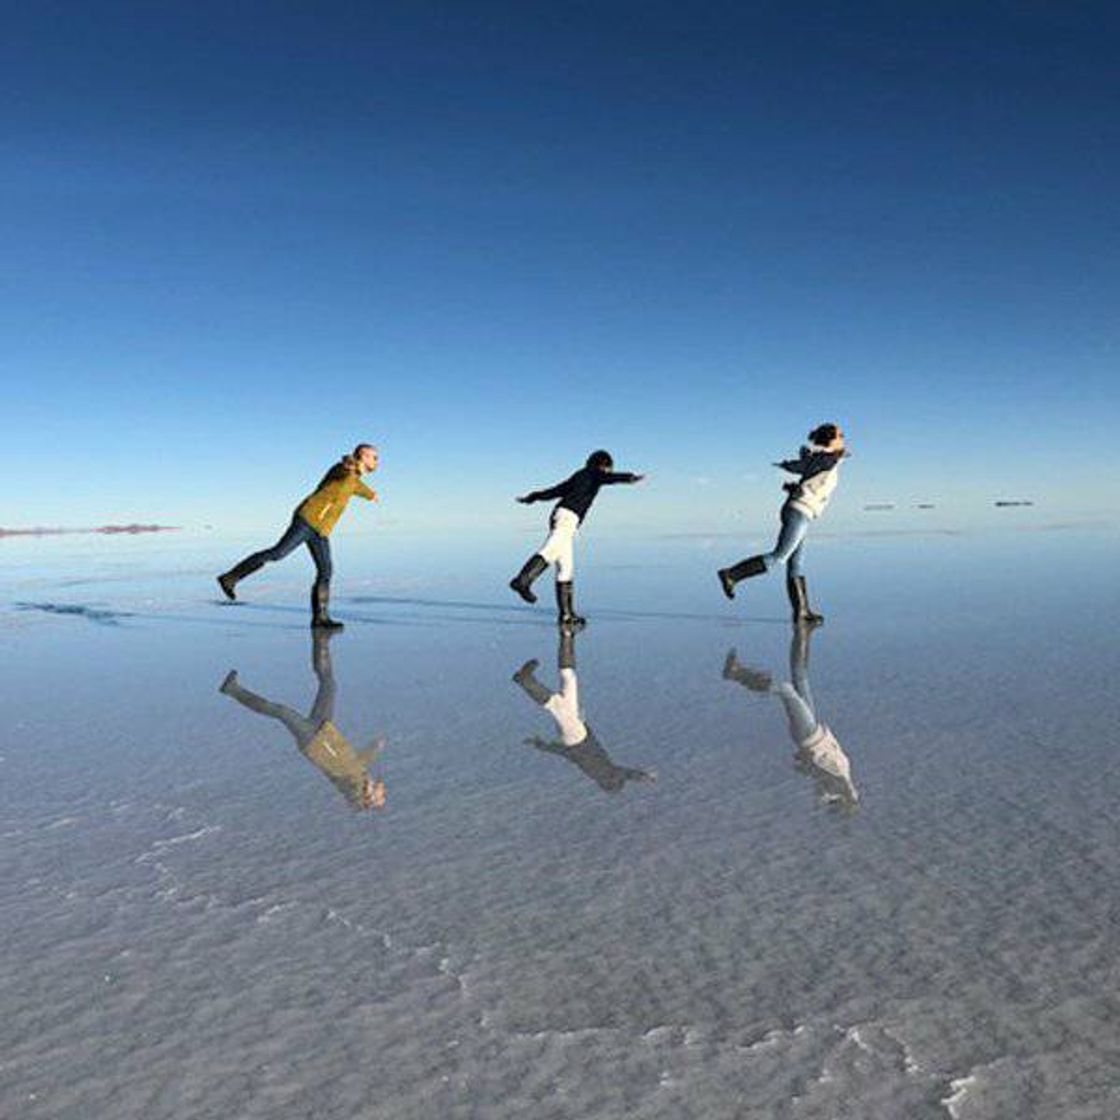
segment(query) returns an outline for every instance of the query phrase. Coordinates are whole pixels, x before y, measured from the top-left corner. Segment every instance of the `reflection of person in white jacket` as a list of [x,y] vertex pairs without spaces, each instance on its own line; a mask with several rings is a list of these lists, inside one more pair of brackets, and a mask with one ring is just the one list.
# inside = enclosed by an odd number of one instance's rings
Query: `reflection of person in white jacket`
[[790,735],[796,747],[794,759],[797,767],[814,778],[821,801],[845,810],[854,810],[860,796],[852,780],[850,762],[831,729],[817,717],[808,671],[811,627],[797,626],[792,636],[790,650],[790,681],[773,686],[769,674],[741,666],[734,650],[728,651],[723,670],[724,679],[733,680],[752,691],[777,695],[782,701],[788,721]]
[[717,573],[724,593],[729,599],[735,597],[735,587],[738,582],[767,572],[779,563],[787,565],[787,591],[793,611],[793,622],[822,623],[824,617],[810,609],[805,578],[801,570],[801,557],[804,540],[810,524],[823,513],[837,484],[840,464],[846,455],[844,434],[836,424],[823,424],[809,434],[810,446],[802,446],[798,460],[784,460],[774,465],[798,476],[799,482],[786,482],[783,487],[789,496],[780,511],[781,527],[777,543],[771,552],[751,557]]
[[571,630],[561,630],[558,659],[560,691],[553,693],[533,676],[539,663],[534,659],[526,662],[514,675],[513,680],[538,704],[547,710],[555,722],[561,740],[550,742],[537,735],[525,742],[543,752],[559,755],[577,766],[606,792],[615,793],[621,791],[627,781],[654,782],[657,775],[647,771],[615,765],[584,720],[579,703],[578,681],[575,666],[575,638]]

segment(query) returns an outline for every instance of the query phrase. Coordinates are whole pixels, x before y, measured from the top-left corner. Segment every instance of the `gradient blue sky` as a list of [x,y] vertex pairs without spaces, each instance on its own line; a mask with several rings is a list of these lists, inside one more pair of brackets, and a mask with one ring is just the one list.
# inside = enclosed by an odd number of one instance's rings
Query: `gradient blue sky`
[[839,419],[855,450],[834,512],[837,524],[858,524],[865,501],[935,501],[965,517],[987,516],[991,498],[1031,496],[1057,517],[1120,513],[1115,441],[1120,253],[1120,16],[1111,5],[599,3],[49,4],[9,8],[0,56],[2,107],[0,366],[5,388],[0,525],[89,524],[115,520],[276,527],[335,455],[361,437],[383,447],[381,526],[520,525],[512,494],[557,480],[599,444],[651,478],[644,489],[610,496],[612,525],[663,531],[731,528],[731,520],[772,514],[780,495],[770,461],[793,451],[814,421]]

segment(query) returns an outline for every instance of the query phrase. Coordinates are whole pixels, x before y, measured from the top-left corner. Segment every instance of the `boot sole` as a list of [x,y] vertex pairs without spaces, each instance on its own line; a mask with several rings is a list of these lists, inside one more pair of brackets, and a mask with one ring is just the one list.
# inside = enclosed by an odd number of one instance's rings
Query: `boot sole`
[[512,591],[516,594],[525,602],[529,604],[534,604],[538,601],[536,595],[529,590],[521,587],[514,579],[508,585]]
[[236,596],[232,587],[227,587],[222,577],[216,577],[216,581],[223,593],[229,601],[237,602]]
[[735,597],[734,584],[729,582],[721,570],[717,576],[724,594],[729,600],[733,600]]

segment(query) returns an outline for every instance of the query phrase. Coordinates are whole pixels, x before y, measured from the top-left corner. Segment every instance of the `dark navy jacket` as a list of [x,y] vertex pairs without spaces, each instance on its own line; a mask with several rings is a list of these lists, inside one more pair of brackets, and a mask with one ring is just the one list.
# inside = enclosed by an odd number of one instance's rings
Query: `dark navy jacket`
[[569,509],[582,521],[591,507],[600,488],[604,485],[635,482],[639,476],[631,472],[605,472],[595,468],[584,467],[562,482],[548,489],[530,492],[525,499],[528,503],[559,498],[556,509]]

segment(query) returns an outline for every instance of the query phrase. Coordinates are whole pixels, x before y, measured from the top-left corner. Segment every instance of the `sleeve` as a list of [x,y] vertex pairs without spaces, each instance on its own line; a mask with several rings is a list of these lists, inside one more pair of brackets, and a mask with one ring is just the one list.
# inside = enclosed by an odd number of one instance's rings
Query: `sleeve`
[[811,457],[808,447],[801,446],[798,459],[790,459],[779,461],[775,465],[790,473],[801,475],[806,469]]
[[602,476],[601,481],[606,484],[632,483],[637,481],[638,475],[632,472],[607,472]]
[[356,481],[354,487],[354,493],[361,498],[368,500],[373,500],[376,496],[373,490],[360,481]]
[[532,502],[561,498],[567,495],[568,490],[576,476],[574,474],[564,481],[544,490],[533,491],[526,495],[527,499]]
[[841,455],[827,452],[817,452],[803,458],[801,469],[803,481],[807,479],[830,470],[840,461]]

